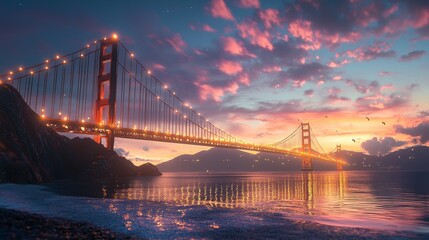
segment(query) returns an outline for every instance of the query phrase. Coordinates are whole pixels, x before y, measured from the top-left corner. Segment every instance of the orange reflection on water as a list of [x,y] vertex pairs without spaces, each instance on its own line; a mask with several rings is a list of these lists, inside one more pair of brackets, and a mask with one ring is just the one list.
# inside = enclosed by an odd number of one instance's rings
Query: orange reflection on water
[[274,202],[278,204],[269,206],[270,210],[276,211],[277,210],[288,209],[310,215],[319,214],[315,209],[314,202],[315,198],[324,200],[334,199],[339,200],[344,199],[347,193],[347,189],[346,172],[334,172],[328,175],[316,175],[311,172],[304,172],[300,174],[268,176],[251,175],[241,178],[241,181],[222,181],[218,182],[216,176],[212,179],[210,177],[196,178],[181,185],[177,183],[175,178],[167,179],[163,179],[163,186],[159,186],[157,182],[145,182],[137,181],[124,188],[119,187],[115,191],[114,198],[119,198],[133,200],[144,200],[162,202],[166,202],[171,204],[184,206],[197,205],[207,205],[211,207],[232,208],[244,208],[251,207],[260,210],[267,210],[267,205]]
[[[209,210],[216,208],[241,209],[252,211],[275,212],[297,219],[302,219],[340,226],[362,227],[396,228],[401,225],[411,227],[428,213],[421,210],[427,208],[427,201],[418,201],[415,196],[391,184],[392,178],[382,179],[373,179],[381,174],[350,172],[304,172],[300,173],[274,174],[200,175],[165,175],[159,178],[137,179],[102,190],[103,198],[107,191],[108,196],[121,199],[136,200],[136,204],[142,204],[146,201],[167,204],[155,211],[144,212],[140,206],[134,213],[135,216],[147,219],[151,222],[160,230],[167,228],[166,223],[172,224],[180,229],[188,230],[193,228],[190,222],[186,221],[187,208],[197,205],[203,206]],[[183,207],[180,211],[180,216],[172,222],[163,218],[164,214],[161,210],[168,206]],[[114,204],[109,204],[109,211],[115,213],[119,211]],[[126,227],[131,229],[132,223],[124,217]],[[380,182],[388,183],[391,188],[387,189]]]

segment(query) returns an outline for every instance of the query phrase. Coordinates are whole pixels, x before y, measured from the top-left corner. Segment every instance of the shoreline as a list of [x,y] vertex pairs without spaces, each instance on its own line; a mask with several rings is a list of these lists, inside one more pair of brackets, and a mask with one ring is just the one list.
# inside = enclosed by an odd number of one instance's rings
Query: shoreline
[[[360,227],[350,227],[329,225],[305,219],[295,219],[276,213],[252,211],[246,212],[239,209],[231,209],[219,207],[209,208],[202,205],[180,206],[173,207],[167,206],[164,202],[141,200],[116,200],[110,198],[102,199],[97,198],[62,195],[53,191],[45,191],[51,187],[38,185],[30,185],[0,184],[0,195],[5,196],[4,200],[0,197],[0,239],[146,239],[176,238],[215,239],[263,239],[267,238],[310,239],[428,239],[429,233],[422,233],[411,231],[380,230]],[[124,220],[137,223],[131,232],[125,229]],[[140,205],[133,213],[127,208]],[[167,224],[160,230],[158,223]],[[240,223],[236,222],[240,213]],[[162,218],[170,219],[163,223]],[[113,211],[101,211],[109,208]]]
[[[87,222],[70,220],[65,218],[45,216],[37,214],[0,207],[0,239],[103,239],[140,240],[145,238],[143,238],[116,232],[107,228],[103,228]],[[284,236],[288,239],[385,239],[424,239],[428,235],[408,232],[387,232],[368,229],[330,226],[306,221],[291,221],[280,228],[287,228],[290,235]],[[230,239],[234,239],[241,236],[244,232],[234,232],[227,234],[220,232],[210,234],[209,238],[217,239],[221,238]],[[266,236],[263,234],[255,232],[253,236],[257,238]]]
[[96,226],[90,223],[74,221],[62,218],[48,217],[36,214],[4,208],[0,208],[0,239],[34,239],[38,238],[47,239],[125,239],[129,240],[140,239],[129,235],[114,232],[114,231]]

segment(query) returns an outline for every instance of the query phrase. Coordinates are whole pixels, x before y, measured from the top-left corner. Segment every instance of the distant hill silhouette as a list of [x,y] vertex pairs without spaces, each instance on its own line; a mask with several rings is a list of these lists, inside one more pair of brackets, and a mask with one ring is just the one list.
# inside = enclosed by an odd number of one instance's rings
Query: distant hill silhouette
[[0,86],[0,182],[37,183],[63,178],[100,178],[145,175],[157,175],[161,174],[153,164],[147,164],[137,167],[123,157],[119,157],[114,151],[110,151],[88,138],[82,139],[78,138],[70,139],[60,135],[43,123],[35,112],[31,110],[16,90],[11,85],[4,84]]
[[[222,148],[213,148],[209,150],[199,152],[193,155],[182,155],[166,162],[161,163],[156,166],[163,172],[205,172],[208,170],[210,172],[246,172],[250,171],[254,172],[261,171],[301,171],[301,159],[294,157],[270,153],[262,153],[252,154],[238,150]],[[429,171],[429,148],[424,146],[417,146],[395,151],[385,156],[373,156],[358,152],[346,151],[342,151],[342,158],[347,161],[350,165],[343,168],[346,170],[401,170],[424,171]],[[314,160],[313,162],[314,170],[336,170],[336,164],[322,161]]]

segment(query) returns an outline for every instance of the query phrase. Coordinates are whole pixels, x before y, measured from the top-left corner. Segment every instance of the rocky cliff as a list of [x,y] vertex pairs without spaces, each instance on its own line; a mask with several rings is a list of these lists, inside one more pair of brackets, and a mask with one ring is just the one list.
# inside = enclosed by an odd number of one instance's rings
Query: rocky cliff
[[117,155],[114,151],[110,151],[88,138],[84,139],[78,138],[70,139],[60,135],[45,125],[37,114],[29,108],[18,92],[11,85],[3,84],[0,88],[0,182],[39,183],[62,178],[93,178],[139,176],[137,175],[150,176],[162,175],[153,164],[147,164],[137,167],[126,159]]

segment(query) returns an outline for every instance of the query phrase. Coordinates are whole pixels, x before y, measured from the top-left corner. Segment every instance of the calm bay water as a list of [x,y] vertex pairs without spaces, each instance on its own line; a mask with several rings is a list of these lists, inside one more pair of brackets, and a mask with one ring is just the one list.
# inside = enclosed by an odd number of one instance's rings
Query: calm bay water
[[[260,237],[269,236],[275,238],[281,238],[304,223],[319,223],[309,226],[309,232],[302,232],[302,236],[311,237],[307,234],[321,232],[322,236],[336,237],[329,235],[323,235],[324,226],[362,228],[366,228],[376,232],[369,237],[387,234],[395,236],[395,231],[407,231],[419,237],[429,237],[429,174],[415,172],[291,172],[285,173],[187,174],[167,173],[160,177],[127,179],[105,182],[59,182],[49,185],[48,189],[37,186],[0,185],[0,193],[7,198],[0,199],[0,206],[50,215],[86,221],[121,232],[130,233],[137,236],[153,238],[176,238],[187,237],[218,238],[215,232],[226,234],[236,233],[236,229],[265,229]],[[366,229],[352,232],[353,236],[368,237]],[[237,235],[251,238],[259,235],[248,235]]]

